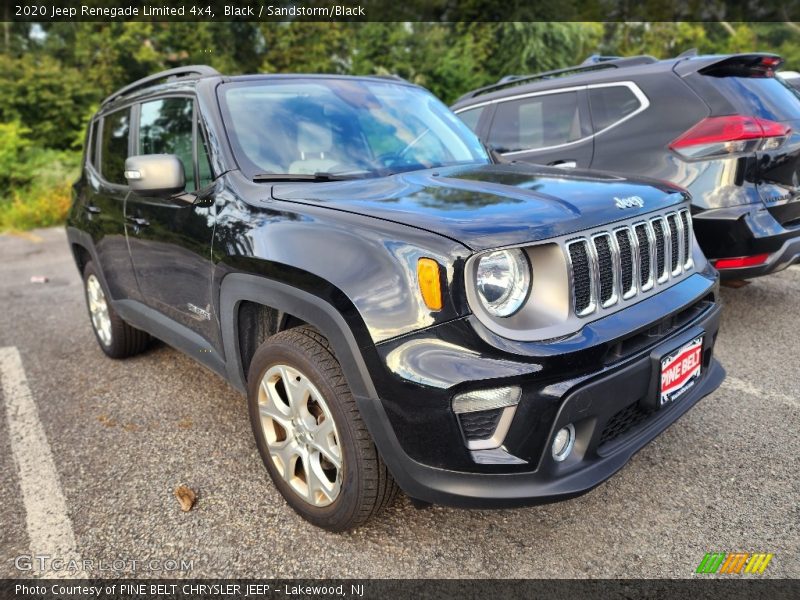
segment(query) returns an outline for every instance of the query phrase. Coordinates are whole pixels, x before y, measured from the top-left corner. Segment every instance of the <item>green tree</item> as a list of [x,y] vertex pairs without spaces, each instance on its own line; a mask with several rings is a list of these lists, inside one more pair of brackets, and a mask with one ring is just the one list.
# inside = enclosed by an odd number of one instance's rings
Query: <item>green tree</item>
[[293,22],[289,23],[265,23],[261,25],[260,32],[263,39],[264,51],[259,71],[264,72],[337,73],[348,73],[351,42],[347,32],[347,24],[336,22],[327,23],[321,22]]
[[26,54],[19,58],[13,58],[0,54],[0,72],[4,74],[0,86],[0,123],[18,121],[30,131],[29,138],[35,144],[45,147],[64,149],[70,148],[74,139],[74,133],[82,126],[85,109],[96,92],[86,86],[82,74],[77,69],[65,68],[58,60],[46,55]]

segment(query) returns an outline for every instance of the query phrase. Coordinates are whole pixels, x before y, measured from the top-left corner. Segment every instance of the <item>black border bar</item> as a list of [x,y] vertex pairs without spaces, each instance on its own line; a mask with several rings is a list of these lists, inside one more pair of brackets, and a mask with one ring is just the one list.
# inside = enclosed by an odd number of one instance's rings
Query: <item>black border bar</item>
[[[634,21],[753,22],[780,22],[800,20],[800,0],[560,0],[554,1],[514,0],[354,0],[176,0],[2,0],[1,20],[16,22],[92,21],[103,22],[126,21],[214,21],[218,22],[241,21],[270,22],[303,21],[395,21],[474,22],[524,21],[530,22],[577,21],[628,22]],[[225,6],[241,9],[235,14]]]
[[748,599],[780,600],[800,598],[800,579],[766,579],[761,576],[730,576],[722,578],[711,576],[697,576],[692,579],[669,580],[621,579],[578,580],[500,580],[463,579],[457,580],[261,580],[254,579],[176,580],[95,579],[91,580],[49,579],[0,579],[0,597],[9,600],[118,600],[156,598],[160,600],[251,599],[304,599],[383,600],[387,598],[476,599],[545,598],[549,600],[563,600],[687,598],[694,600],[731,600]]

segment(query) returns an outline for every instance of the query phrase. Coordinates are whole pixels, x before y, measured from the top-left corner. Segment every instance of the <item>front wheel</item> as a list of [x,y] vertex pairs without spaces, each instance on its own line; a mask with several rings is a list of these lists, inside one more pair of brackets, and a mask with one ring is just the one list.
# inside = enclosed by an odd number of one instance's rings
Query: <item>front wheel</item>
[[250,417],[259,452],[275,485],[293,509],[313,524],[331,531],[343,531],[360,525],[391,502],[397,491],[397,487],[378,453],[361,417],[343,374],[326,338],[313,328],[300,327],[275,334],[257,350],[250,367],[248,397]]

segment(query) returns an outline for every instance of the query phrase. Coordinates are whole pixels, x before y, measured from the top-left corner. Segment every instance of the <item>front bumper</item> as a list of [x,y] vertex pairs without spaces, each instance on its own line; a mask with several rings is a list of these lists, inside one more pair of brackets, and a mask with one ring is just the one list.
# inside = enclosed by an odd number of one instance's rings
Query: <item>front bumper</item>
[[761,276],[776,272],[800,261],[800,226],[784,227],[763,205],[749,205],[736,207],[708,210],[693,215],[693,222],[696,238],[707,258],[712,262],[725,258],[734,258],[768,254],[766,261],[756,266],[724,269],[720,269],[720,276],[723,280],[730,279],[743,279]]
[[[700,384],[673,405],[659,412],[658,416],[617,443],[613,448],[605,448],[602,455],[595,446],[593,453],[589,449],[582,457],[580,466],[559,474],[560,465],[546,465],[539,470],[525,473],[497,474],[479,474],[458,472],[427,466],[409,459],[403,452],[395,438],[391,441],[393,460],[387,460],[393,475],[403,490],[415,499],[443,505],[476,508],[507,508],[545,503],[568,499],[587,492],[609,478],[626,464],[635,453],[657,436],[704,397],[719,387],[725,376],[724,369],[713,358]],[[612,402],[617,384],[613,378],[604,382],[612,393],[595,402]],[[375,412],[372,416],[388,425],[385,414],[381,415]],[[392,433],[387,429],[383,432],[389,439]],[[379,409],[379,404],[371,404],[375,409]]]
[[[442,400],[428,401],[428,411],[413,403],[421,397],[407,398],[403,410],[394,402],[362,398],[358,404],[382,455],[398,484],[413,498],[431,503],[468,507],[511,507],[550,502],[569,498],[587,492],[613,475],[639,450],[703,398],[721,385],[725,371],[712,356],[720,319],[720,305],[707,299],[683,325],[648,346],[641,346],[605,367],[589,372],[567,368],[569,357],[555,369],[559,376],[548,376],[534,368],[528,373],[508,371],[505,377],[477,382],[485,387],[520,385],[524,394],[502,447],[493,455],[499,459],[492,465],[492,454],[466,451],[457,426],[448,429],[443,415],[437,416],[435,405],[441,406]],[[654,383],[660,374],[657,359],[699,335],[705,335],[702,354],[703,372],[695,386],[672,403],[657,410],[643,409],[655,393]],[[564,462],[555,462],[548,451],[556,430],[569,423],[575,426],[576,441],[573,453]],[[430,420],[438,423],[438,432],[425,429]],[[445,409],[453,423],[457,422],[447,400]],[[464,382],[454,388],[475,387],[475,382]],[[468,459],[460,460],[455,444]],[[443,395],[450,398],[454,392],[452,388]],[[502,454],[511,458],[504,464]]]

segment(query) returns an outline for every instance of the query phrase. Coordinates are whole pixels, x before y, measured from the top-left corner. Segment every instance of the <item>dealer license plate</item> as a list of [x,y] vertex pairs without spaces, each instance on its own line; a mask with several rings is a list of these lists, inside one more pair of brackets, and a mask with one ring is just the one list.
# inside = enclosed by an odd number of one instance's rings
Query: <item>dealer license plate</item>
[[687,392],[695,385],[700,376],[702,368],[702,358],[703,336],[699,336],[661,360],[661,371],[660,404],[662,406],[673,401]]

